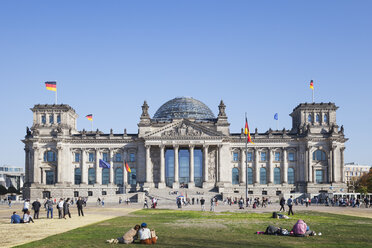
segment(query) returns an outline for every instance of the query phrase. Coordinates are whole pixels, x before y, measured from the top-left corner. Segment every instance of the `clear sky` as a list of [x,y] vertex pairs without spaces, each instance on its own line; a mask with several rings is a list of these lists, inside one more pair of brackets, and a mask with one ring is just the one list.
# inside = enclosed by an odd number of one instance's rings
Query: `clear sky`
[[273,115],[279,112],[279,128],[291,128],[290,112],[300,103],[311,101],[310,79],[315,81],[316,102],[334,102],[339,106],[337,123],[345,126],[345,133],[348,138],[345,161],[371,164],[372,79],[372,1],[224,1],[218,0],[188,1],[0,1],[0,119],[0,164],[24,165],[24,153],[22,140],[26,127],[32,125],[32,112],[28,109],[38,103],[54,103],[54,93],[46,90],[43,81],[57,80],[59,102],[71,105],[79,114],[78,129],[90,129],[90,122],[84,118],[86,114],[94,114],[94,126],[107,133],[112,127],[114,131],[121,134],[126,127],[129,133],[136,133],[143,101],[148,100],[150,116],[165,102],[177,96],[191,96],[205,103],[217,115],[219,100],[224,100],[232,132],[239,132],[244,124],[244,113],[247,112],[251,130],[257,127],[260,133],[275,127]]

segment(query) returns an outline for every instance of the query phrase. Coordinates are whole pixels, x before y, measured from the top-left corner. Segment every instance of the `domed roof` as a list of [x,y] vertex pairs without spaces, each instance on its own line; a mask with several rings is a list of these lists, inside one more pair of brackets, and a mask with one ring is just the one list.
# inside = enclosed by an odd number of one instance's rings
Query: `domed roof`
[[216,119],[213,112],[202,102],[192,98],[186,97],[179,97],[171,100],[162,105],[156,112],[153,119],[164,120],[178,119],[185,118],[194,118],[200,120]]

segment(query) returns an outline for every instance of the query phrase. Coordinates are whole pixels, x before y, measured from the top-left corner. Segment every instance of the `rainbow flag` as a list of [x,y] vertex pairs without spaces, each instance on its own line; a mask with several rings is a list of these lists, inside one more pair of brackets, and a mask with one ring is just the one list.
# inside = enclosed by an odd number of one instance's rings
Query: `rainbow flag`
[[48,82],[45,82],[46,89],[49,90],[53,91],[57,91],[56,84],[56,82],[52,81]]
[[312,79],[310,82],[310,89],[314,90],[314,84]]
[[250,134],[249,128],[248,125],[247,119],[246,117],[245,123],[245,127],[244,134],[247,135],[247,142],[250,143],[254,144],[252,141]]
[[88,114],[90,115],[86,115],[86,117],[89,121],[93,121],[93,117],[92,114]]
[[127,172],[131,173],[131,170],[127,162],[125,160],[125,167],[127,171]]

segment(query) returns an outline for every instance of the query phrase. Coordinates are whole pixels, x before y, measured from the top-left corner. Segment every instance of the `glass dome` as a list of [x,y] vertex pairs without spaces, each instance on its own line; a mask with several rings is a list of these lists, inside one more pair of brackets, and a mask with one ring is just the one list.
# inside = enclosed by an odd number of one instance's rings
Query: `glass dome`
[[162,105],[156,112],[153,119],[158,120],[169,120],[173,119],[192,118],[200,120],[206,120],[215,119],[213,112],[202,102],[192,98],[186,97],[179,97],[171,100]]

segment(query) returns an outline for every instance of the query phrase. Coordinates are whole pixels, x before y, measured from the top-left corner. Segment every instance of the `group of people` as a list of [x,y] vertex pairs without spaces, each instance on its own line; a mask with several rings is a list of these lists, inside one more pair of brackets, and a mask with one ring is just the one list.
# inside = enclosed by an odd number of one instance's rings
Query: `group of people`
[[[257,234],[275,235],[288,236],[303,237],[310,236],[314,236],[317,234],[313,231],[309,229],[311,228],[301,219],[296,222],[291,231],[289,231],[285,229],[271,225],[267,227],[265,232],[261,231],[258,231]],[[321,233],[318,234],[321,235]]]
[[[287,201],[288,211],[288,215],[294,215],[293,211],[292,207],[293,209],[294,202],[292,194],[289,199]],[[281,207],[279,211],[282,212],[282,211],[285,212],[285,207],[286,201],[284,197],[284,196],[282,197],[281,198],[279,203]]]
[[[155,197],[154,196],[151,200],[151,208],[154,208],[154,210],[157,206],[158,199]],[[148,209],[149,207],[147,198],[145,198],[143,208],[147,208]]]
[[145,244],[149,245],[152,244],[156,244],[158,238],[156,235],[155,230],[152,229],[150,230],[145,222],[140,225],[136,225],[128,231],[121,237],[119,237],[115,239],[111,239],[106,241],[107,243],[114,244],[120,243],[121,244],[128,244],[135,243],[136,240],[138,240],[140,244]]
[[[34,223],[33,219],[39,219],[39,215],[42,205],[37,198],[31,205],[29,198],[24,201],[22,212],[24,213],[22,220],[16,212],[13,212],[13,215],[11,217],[11,223],[17,224],[18,223],[28,223],[32,222]],[[70,198],[65,199],[61,198],[58,202],[50,198],[46,198],[43,204],[45,209],[47,212],[47,218],[53,218],[53,210],[55,205],[57,207],[59,219],[66,218],[67,215],[71,219],[70,206],[72,204]],[[86,202],[80,197],[76,200],[76,204],[79,216],[84,216],[83,207],[86,206]],[[30,210],[34,210],[34,217],[31,216]]]

